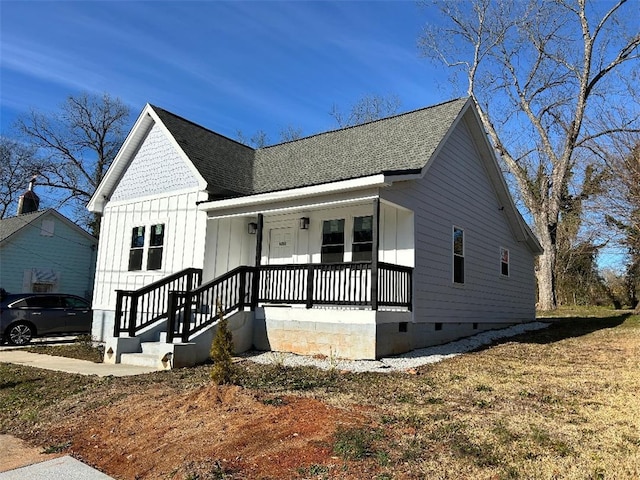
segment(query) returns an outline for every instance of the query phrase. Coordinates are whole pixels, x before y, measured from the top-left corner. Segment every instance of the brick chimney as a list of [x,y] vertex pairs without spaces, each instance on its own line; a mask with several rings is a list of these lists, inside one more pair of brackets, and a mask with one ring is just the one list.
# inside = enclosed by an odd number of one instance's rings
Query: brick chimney
[[39,198],[35,192],[33,191],[37,176],[33,176],[29,183],[28,190],[19,197],[17,215],[20,215],[37,211],[39,206]]

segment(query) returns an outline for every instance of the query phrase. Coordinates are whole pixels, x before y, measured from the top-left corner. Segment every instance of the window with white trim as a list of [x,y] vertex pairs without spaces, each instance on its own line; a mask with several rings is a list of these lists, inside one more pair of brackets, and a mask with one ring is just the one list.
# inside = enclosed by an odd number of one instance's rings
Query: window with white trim
[[509,250],[501,246],[500,251],[501,274],[503,276],[509,276]]
[[147,270],[157,270],[161,269],[162,263],[163,249],[165,225],[162,224],[151,225],[150,240],[147,258]]
[[[145,266],[147,270],[159,270],[162,266],[162,262],[165,232],[165,224],[153,224],[147,230],[147,226],[137,226],[132,229],[131,238],[128,267],[128,271],[139,271],[143,269],[143,262],[146,257],[146,264]],[[147,241],[147,232],[149,233]]]
[[145,241],[145,226],[139,226],[132,229],[131,242],[129,257],[128,270],[131,271],[137,271],[142,269],[142,264]]
[[373,234],[372,223],[373,217],[371,216],[354,217],[352,252],[352,261],[372,261]]
[[464,243],[464,233],[463,229],[457,227],[453,227],[452,252],[453,250],[453,282],[459,284],[464,284],[465,281],[464,276],[464,263],[465,258],[464,256],[465,252]]
[[324,220],[322,230],[321,259],[321,263],[336,263],[343,262],[345,242],[344,229],[345,219],[335,219],[333,220]]

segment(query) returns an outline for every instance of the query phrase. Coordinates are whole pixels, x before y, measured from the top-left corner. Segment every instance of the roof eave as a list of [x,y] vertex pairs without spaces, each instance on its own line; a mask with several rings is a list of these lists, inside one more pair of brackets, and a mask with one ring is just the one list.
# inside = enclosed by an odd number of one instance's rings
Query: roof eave
[[203,211],[212,211],[237,207],[254,206],[281,201],[303,198],[363,189],[388,186],[390,179],[382,173],[370,176],[316,185],[296,188],[274,192],[269,192],[228,199],[211,201],[200,203],[198,208]]

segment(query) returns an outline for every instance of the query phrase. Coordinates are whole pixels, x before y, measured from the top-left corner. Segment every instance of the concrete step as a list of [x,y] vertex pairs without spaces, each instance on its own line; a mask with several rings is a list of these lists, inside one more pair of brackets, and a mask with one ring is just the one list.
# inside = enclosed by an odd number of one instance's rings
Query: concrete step
[[[165,367],[161,361],[157,354],[133,353],[122,353],[120,364],[141,366],[153,368],[162,369],[170,368],[170,366]],[[166,362],[168,364],[170,363]]]
[[141,353],[148,354],[152,354],[158,356],[162,356],[168,353],[173,351],[173,346],[164,342],[160,341],[158,342],[142,342],[140,345],[141,349]]

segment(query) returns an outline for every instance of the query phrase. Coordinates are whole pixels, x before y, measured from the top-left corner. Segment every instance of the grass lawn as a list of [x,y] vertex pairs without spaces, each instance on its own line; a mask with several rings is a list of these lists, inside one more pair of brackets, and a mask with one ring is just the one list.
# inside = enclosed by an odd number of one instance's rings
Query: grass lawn
[[[406,479],[640,479],[640,316],[629,313],[592,309],[554,314],[549,329],[523,334],[471,353],[419,368],[416,374],[348,373],[241,363],[235,396],[217,396],[206,408],[223,407],[224,430],[240,419],[244,410],[232,404],[242,392],[263,409],[274,412],[297,405],[292,399],[312,401],[336,412],[348,412],[355,420],[335,422],[328,438],[310,440],[308,448],[326,452],[307,459],[300,455],[295,466],[276,476],[259,469],[259,459],[250,464],[209,453],[207,459],[197,455],[211,444],[206,434],[198,436],[197,428],[205,428],[207,420],[192,421],[195,441],[181,444],[180,459],[174,461],[168,450],[142,450],[158,457],[156,463],[174,463],[171,477],[149,468],[139,478],[211,479],[215,478]],[[117,417],[125,408],[128,416],[143,418],[141,412],[161,409],[169,397],[201,400],[209,385],[207,366],[126,378],[84,377],[0,363],[0,433],[11,433],[50,449],[66,449],[82,459],[91,454],[90,445],[83,445],[80,439],[93,437],[78,430],[90,431],[100,439],[100,425],[110,424],[114,433],[127,416]],[[99,465],[99,455],[90,460],[117,478],[136,478],[115,463]],[[134,418],[137,430],[158,428],[158,424],[147,424]],[[281,437],[270,443],[300,442],[300,437]],[[111,448],[105,438],[100,451],[105,457]],[[255,459],[268,458],[267,453],[256,452]],[[238,458],[250,455],[238,447]],[[249,449],[250,440],[243,440],[242,448]],[[133,450],[128,454],[133,457],[144,454]],[[119,450],[118,459],[129,452]]]

